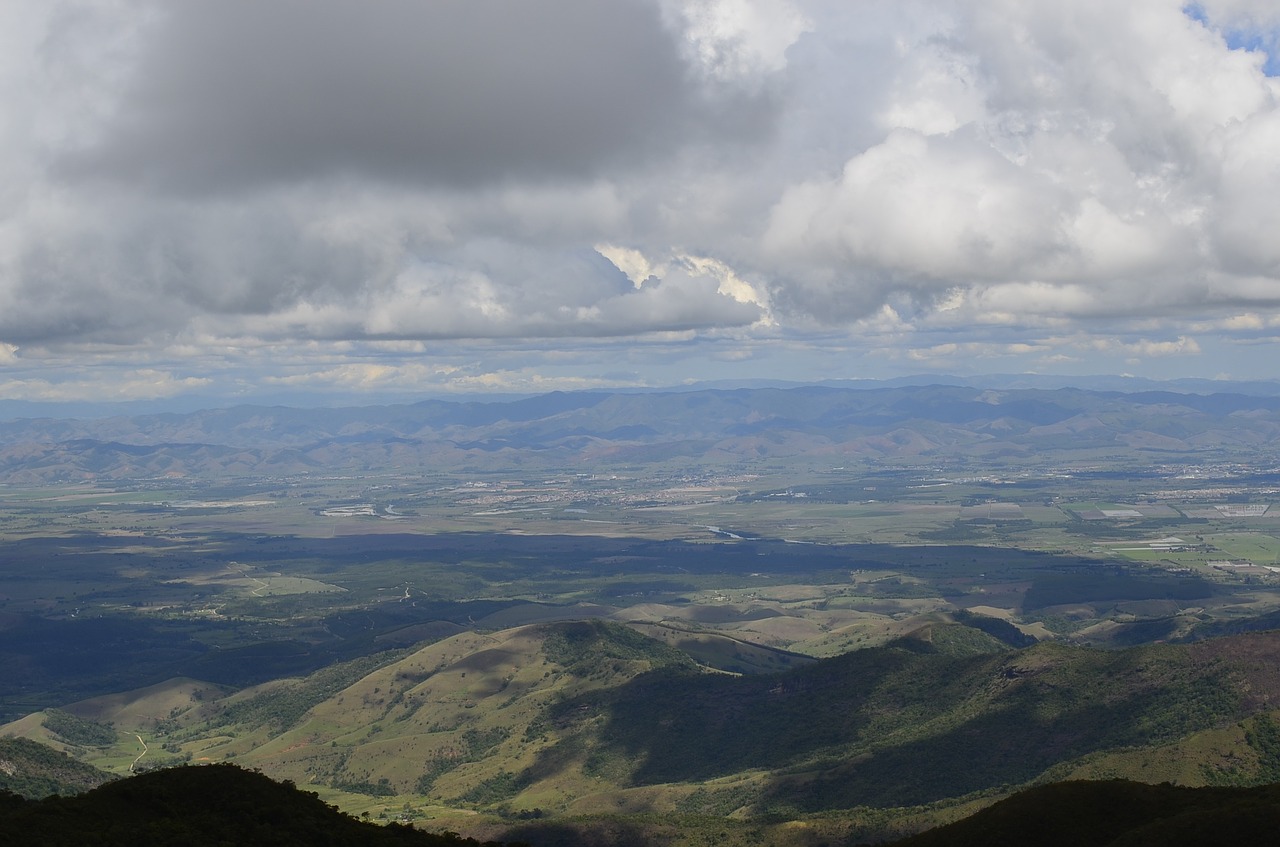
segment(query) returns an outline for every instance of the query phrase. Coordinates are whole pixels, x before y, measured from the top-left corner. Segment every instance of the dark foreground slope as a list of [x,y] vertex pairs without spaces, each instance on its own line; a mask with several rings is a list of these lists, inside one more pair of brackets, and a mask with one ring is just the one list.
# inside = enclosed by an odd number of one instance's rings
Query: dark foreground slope
[[1067,782],[1033,788],[1013,796],[963,820],[894,843],[894,847],[1019,847],[1032,844],[1042,847],[1195,847],[1220,844],[1244,847],[1274,845],[1280,837],[1280,784],[1249,788],[1193,788],[1114,780],[1093,782]]
[[1248,788],[1193,788],[1166,784],[1154,785],[1122,780],[1060,782],[1023,791],[961,820],[889,843],[855,827],[824,827],[830,820],[811,819],[800,825],[762,825],[730,819],[717,824],[686,818],[648,819],[643,825],[601,817],[590,820],[534,822],[509,830],[509,835],[536,847],[687,847],[694,845],[751,845],[755,847],[865,847],[872,844],[888,847],[1076,847],[1271,847],[1280,832],[1280,784]]
[[103,847],[147,845],[306,845],[312,847],[359,845],[416,845],[420,847],[457,847],[478,842],[451,836],[429,835],[405,826],[378,826],[356,820],[323,803],[315,795],[232,765],[212,765],[159,771],[113,782],[76,797],[27,801],[10,794],[0,797],[0,843],[8,845],[99,845]]
[[[26,801],[11,795],[0,796],[0,843],[16,845],[322,845],[419,845],[423,847],[476,847],[479,842],[450,835],[433,835],[396,825],[380,827],[342,815],[311,794],[228,764],[156,772],[114,782],[77,797]],[[1067,782],[1026,790],[959,822],[894,843],[894,847],[993,847],[1034,844],[1044,847],[1129,847],[1229,844],[1238,847],[1273,844],[1280,827],[1280,784],[1253,788],[1190,788],[1113,780],[1100,782]],[[607,843],[635,845],[687,843],[679,828],[649,837],[637,829],[600,824],[591,832],[570,826],[526,827],[531,842],[569,847]],[[795,839],[766,837],[761,843],[793,843]]]

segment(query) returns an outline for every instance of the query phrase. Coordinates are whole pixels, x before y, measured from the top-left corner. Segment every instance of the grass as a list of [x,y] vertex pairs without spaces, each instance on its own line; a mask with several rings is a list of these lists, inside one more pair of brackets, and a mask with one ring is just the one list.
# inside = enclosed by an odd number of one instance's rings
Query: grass
[[1207,539],[1212,545],[1223,552],[1230,558],[1247,559],[1259,564],[1267,564],[1280,563],[1280,538],[1267,533],[1249,532],[1208,535]]
[[[741,808],[798,816],[861,804],[884,804],[891,794],[915,802],[946,801],[945,784],[963,792],[1025,781],[1056,762],[1122,775],[1145,760],[1152,774],[1166,774],[1179,755],[1213,763],[1208,733],[1222,716],[1235,714],[1217,671],[1200,677],[1186,647],[1103,652],[1044,645],[1012,655],[985,633],[935,618],[924,635],[919,631],[886,651],[864,650],[780,674],[735,678],[697,674],[675,652],[624,629],[602,623],[532,627],[490,635],[466,633],[366,668],[351,664],[344,680],[327,671],[299,682],[266,686],[261,692],[312,691],[312,705],[297,719],[282,721],[251,693],[176,704],[173,686],[119,702],[116,745],[87,755],[122,774],[142,751],[134,733],[150,748],[142,766],[169,758],[230,759],[306,786],[328,786],[323,793],[348,811],[376,815],[396,809],[476,808],[508,815],[536,808],[555,813],[681,809],[701,828],[717,814]],[[1012,770],[998,763],[1006,741],[1041,751],[1041,762]],[[155,703],[171,708],[164,724],[127,724],[128,718]],[[955,787],[955,774],[971,772],[974,780]],[[1144,760],[1125,758],[1152,741]],[[1025,728],[1018,739],[1007,739],[1009,725]],[[1105,739],[1090,741],[1100,727],[1110,727]],[[838,763],[861,762],[852,772]]]

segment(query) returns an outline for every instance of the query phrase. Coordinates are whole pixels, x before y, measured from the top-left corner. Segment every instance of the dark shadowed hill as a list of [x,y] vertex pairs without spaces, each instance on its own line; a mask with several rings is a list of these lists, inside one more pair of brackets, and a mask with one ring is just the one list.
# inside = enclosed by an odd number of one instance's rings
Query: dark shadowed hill
[[421,833],[407,826],[378,826],[353,819],[289,784],[276,782],[260,774],[229,765],[211,765],[154,772],[111,783],[79,796],[27,802],[11,796],[0,800],[0,843],[8,845],[104,845],[265,845],[324,847],[328,845],[416,845],[420,847],[455,847],[478,844],[473,840]]
[[894,847],[1093,847],[1202,847],[1206,845],[1231,845],[1235,847],[1261,847],[1275,844],[1280,833],[1280,784],[1251,788],[1191,788],[1168,785],[1149,785],[1119,780],[1092,782],[1066,782],[1029,789],[958,822],[894,843]]
[[[619,686],[567,698],[549,709],[544,722],[561,733],[560,747],[591,746],[598,760],[613,762],[629,786],[655,786],[718,780],[756,769],[768,770],[771,778],[750,801],[756,809],[792,815],[863,806],[882,807],[923,804],[1032,782],[1093,754],[1162,746],[1269,710],[1280,694],[1276,672],[1280,633],[1252,635],[1188,645],[1160,645],[1107,652],[1046,643],[1011,652],[984,632],[952,625],[931,627],[883,647],[856,651],[779,674],[737,678],[693,673],[675,666],[645,674]],[[1259,717],[1265,723],[1238,752],[1258,762],[1256,779],[1266,774],[1274,755],[1270,719]],[[520,778],[533,785],[557,756],[554,748]]]

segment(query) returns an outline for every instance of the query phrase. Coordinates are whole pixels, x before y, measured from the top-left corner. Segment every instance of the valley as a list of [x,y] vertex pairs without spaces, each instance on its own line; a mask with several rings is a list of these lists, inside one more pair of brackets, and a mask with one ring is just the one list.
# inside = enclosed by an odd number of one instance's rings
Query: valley
[[[430,407],[446,421],[405,423],[424,409],[348,411],[289,428],[290,410],[235,416],[237,427],[216,431],[217,414],[62,424],[67,440],[30,441],[49,425],[6,423],[0,517],[0,733],[34,739],[117,776],[186,763],[243,765],[306,787],[351,814],[483,837],[538,841],[620,827],[653,843],[815,843],[885,839],[962,817],[1022,786],[1076,777],[1241,785],[1267,781],[1278,755],[1270,740],[1280,640],[1280,489],[1272,398],[1210,400],[1192,395],[1176,411],[1124,395],[1017,396],[958,403],[955,388],[890,392],[693,392],[649,402],[570,395],[469,407],[472,441],[458,443],[460,409]],[[1143,433],[1181,432],[1181,444],[1132,437],[1141,410]],[[96,426],[100,436],[133,438],[83,449]],[[728,433],[756,414],[755,435]],[[174,440],[201,431],[203,447]]]

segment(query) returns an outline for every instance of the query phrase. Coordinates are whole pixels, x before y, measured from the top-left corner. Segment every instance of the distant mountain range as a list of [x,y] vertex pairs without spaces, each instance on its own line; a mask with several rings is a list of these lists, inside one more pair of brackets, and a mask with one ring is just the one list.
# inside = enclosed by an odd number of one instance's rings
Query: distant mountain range
[[[1072,376],[1041,374],[992,374],[977,376],[961,376],[946,374],[918,374],[880,379],[786,380],[782,379],[730,379],[698,381],[665,387],[621,387],[596,389],[603,393],[642,394],[771,388],[790,389],[815,386],[844,389],[873,389],[939,385],[1001,390],[1026,389],[1056,390],[1061,388],[1128,393],[1143,391],[1207,394],[1232,393],[1262,396],[1280,396],[1280,380],[1241,380],[1190,378],[1160,380],[1123,375]],[[0,400],[0,421],[22,418],[86,418],[129,417],[152,414],[185,413],[243,405],[296,407],[320,409],[370,405],[410,405],[426,400],[453,402],[505,403],[537,396],[529,393],[495,392],[431,392],[395,395],[378,395],[293,392],[287,395],[253,395],[234,398],[193,394],[147,400],[125,400],[112,402]]]
[[0,422],[0,474],[16,483],[155,477],[279,475],[387,468],[449,470],[509,468],[515,459],[529,467],[563,467],[601,464],[722,463],[806,457],[836,463],[858,458],[971,462],[1078,461],[1203,457],[1217,461],[1244,456],[1255,462],[1280,447],[1280,393],[1182,393],[1178,392],[914,385],[891,387],[827,387],[709,389],[639,393],[605,392],[556,393],[499,402],[429,400],[413,404],[319,409],[257,406],[91,419],[26,418]]

